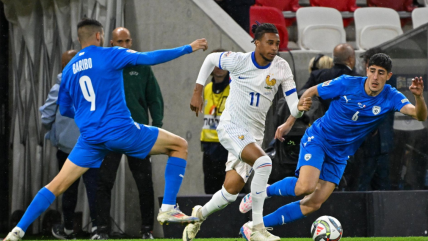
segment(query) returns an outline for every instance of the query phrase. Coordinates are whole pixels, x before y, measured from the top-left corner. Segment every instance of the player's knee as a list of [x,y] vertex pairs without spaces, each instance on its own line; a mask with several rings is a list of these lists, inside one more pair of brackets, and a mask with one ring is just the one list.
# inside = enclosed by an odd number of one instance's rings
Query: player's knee
[[[225,182],[223,187],[224,187],[225,190],[229,193],[233,195],[238,195],[241,190],[243,188],[238,185],[233,185],[235,184]],[[234,201],[237,199],[233,200]]]
[[314,192],[316,188],[316,185],[312,185],[308,183],[302,183],[298,181],[297,181],[295,189],[295,192],[296,196],[307,195],[308,195]]

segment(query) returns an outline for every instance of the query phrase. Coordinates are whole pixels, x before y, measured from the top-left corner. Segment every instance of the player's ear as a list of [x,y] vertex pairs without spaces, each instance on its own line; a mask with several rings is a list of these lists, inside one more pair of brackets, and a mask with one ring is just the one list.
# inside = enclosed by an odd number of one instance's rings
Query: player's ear
[[113,40],[110,40],[110,44],[113,48],[114,44],[113,46]]
[[390,71],[387,75],[387,81],[392,77],[393,73],[391,72]]

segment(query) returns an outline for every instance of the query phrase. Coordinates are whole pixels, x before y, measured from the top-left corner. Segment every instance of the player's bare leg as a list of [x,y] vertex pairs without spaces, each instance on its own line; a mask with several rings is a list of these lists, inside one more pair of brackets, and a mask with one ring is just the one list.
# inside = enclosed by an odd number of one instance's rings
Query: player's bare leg
[[193,224],[187,225],[183,232],[183,241],[190,241],[194,239],[200,229],[202,222],[211,214],[218,211],[223,209],[230,203],[235,201],[239,193],[245,185],[245,182],[241,176],[234,170],[231,170],[226,172],[225,180],[222,189],[215,193],[212,197],[210,201],[206,203],[203,207],[200,205],[195,206],[192,212],[192,216],[197,217],[201,220]]
[[315,191],[310,194],[304,197],[300,202],[300,207],[303,215],[306,216],[318,210],[325,201],[327,200],[334,190],[336,186],[336,184],[327,181],[321,180],[320,179],[318,183],[316,186]]
[[7,241],[13,241],[20,240],[24,236],[25,232],[30,224],[37,218],[49,207],[56,197],[60,195],[64,192],[81,176],[89,169],[87,168],[79,167],[67,159],[62,168],[55,178],[47,185],[41,189],[27,209],[20,221],[17,225],[7,236],[4,240]]
[[165,154],[169,156],[169,157],[165,171],[165,179],[164,198],[160,209],[157,218],[161,225],[163,224],[176,223],[193,223],[200,220],[192,216],[188,216],[179,210],[178,205],[176,207],[176,197],[180,188],[185,173],[187,154],[187,147],[188,149],[187,141],[176,135],[165,130],[159,128],[159,133],[156,141],[150,152],[150,155]]

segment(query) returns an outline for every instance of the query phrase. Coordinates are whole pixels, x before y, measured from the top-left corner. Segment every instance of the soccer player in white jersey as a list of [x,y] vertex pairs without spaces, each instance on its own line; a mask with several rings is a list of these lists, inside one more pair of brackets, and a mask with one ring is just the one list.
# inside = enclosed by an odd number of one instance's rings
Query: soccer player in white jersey
[[251,192],[253,196],[253,211],[252,215],[254,224],[251,240],[280,240],[280,238],[269,233],[264,226],[262,217],[264,200],[266,196],[265,190],[272,166],[271,160],[260,147],[263,141],[266,114],[279,87],[281,85],[291,113],[290,118],[278,128],[277,133],[282,136],[289,132],[296,119],[302,116],[303,112],[309,109],[311,105],[311,98],[299,101],[297,96],[293,75],[287,62],[277,55],[280,41],[276,27],[272,24],[265,23],[254,27],[255,36],[253,41],[256,47],[255,52],[243,53],[228,52],[218,53],[213,53],[207,56],[201,68],[191,102],[191,108],[197,115],[202,109],[202,92],[207,78],[215,66],[230,72],[230,93],[228,98],[217,129],[220,142],[230,153],[226,165],[226,177],[222,189],[215,193],[210,201],[203,206],[195,206],[191,214],[203,221],[185,227],[183,234],[183,240],[188,241],[193,240],[199,230],[201,223],[211,214],[222,209],[235,200],[254,169],[254,176],[251,186]]

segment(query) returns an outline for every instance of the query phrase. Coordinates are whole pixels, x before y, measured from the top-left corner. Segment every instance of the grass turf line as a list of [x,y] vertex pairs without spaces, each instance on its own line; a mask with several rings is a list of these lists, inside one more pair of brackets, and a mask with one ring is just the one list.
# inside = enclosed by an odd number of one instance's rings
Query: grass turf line
[[[349,238],[344,237],[339,241],[428,241],[428,237],[379,237],[357,238]],[[240,241],[245,240],[242,238],[219,238],[203,239],[199,239],[197,238],[193,241]],[[312,239],[310,238],[282,238],[281,241],[312,241]],[[154,239],[157,241],[182,241],[182,239]],[[29,240],[48,241],[47,239],[32,239],[31,237],[25,238],[24,236],[24,241]],[[111,240],[131,241],[138,240],[142,240],[137,238],[135,239],[108,239]],[[82,239],[80,240],[75,240],[78,241],[88,241],[88,239]],[[58,240],[56,239],[49,239],[49,241],[51,240]]]

